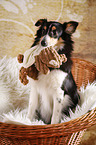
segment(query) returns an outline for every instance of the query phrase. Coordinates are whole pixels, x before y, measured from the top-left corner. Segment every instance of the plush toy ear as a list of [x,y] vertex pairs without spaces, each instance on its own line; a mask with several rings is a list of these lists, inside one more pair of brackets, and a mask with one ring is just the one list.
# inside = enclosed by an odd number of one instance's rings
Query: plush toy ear
[[35,26],[38,26],[36,27],[40,26],[45,22],[47,22],[47,19],[39,19],[35,24]]
[[65,22],[63,25],[63,27],[65,31],[67,34],[71,34],[74,33],[78,25],[78,22],[72,21],[71,21],[67,23]]

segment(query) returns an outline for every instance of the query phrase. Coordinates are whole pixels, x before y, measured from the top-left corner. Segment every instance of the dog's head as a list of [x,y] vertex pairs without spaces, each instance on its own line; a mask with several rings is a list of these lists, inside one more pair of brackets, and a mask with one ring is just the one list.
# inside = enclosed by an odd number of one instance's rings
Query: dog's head
[[41,19],[37,21],[35,25],[36,26],[40,28],[37,31],[37,32],[34,44],[33,43],[33,47],[34,45],[38,45],[38,44],[42,46],[42,47],[53,46],[54,46],[59,43],[60,40],[61,43],[65,41],[64,37],[66,36],[66,35],[70,37],[72,33],[74,33],[76,29],[77,25],[78,27],[78,22],[73,21],[62,23],[64,24],[58,23],[60,22],[50,21],[48,23],[47,19]]

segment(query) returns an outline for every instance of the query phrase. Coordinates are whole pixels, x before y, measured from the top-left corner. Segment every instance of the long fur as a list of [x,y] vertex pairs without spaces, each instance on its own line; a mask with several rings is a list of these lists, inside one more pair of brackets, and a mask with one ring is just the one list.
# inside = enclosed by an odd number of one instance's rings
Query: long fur
[[73,109],[74,108],[75,108],[78,103],[80,98],[78,93],[76,84],[71,73],[72,62],[71,58],[71,54],[73,50],[73,42],[71,39],[71,34],[75,31],[78,24],[77,22],[70,21],[70,22],[62,24],[58,22],[53,21],[49,21],[49,22],[45,19],[41,19],[36,22],[35,26],[40,27],[37,31],[35,40],[32,46],[32,47],[40,45],[40,46],[45,47],[54,46],[54,47],[60,55],[61,54],[65,54],[67,58],[67,62],[62,64],[59,69],[56,69],[50,68],[50,72],[49,74],[45,76],[45,75],[39,73],[38,80],[39,81],[35,81],[32,79],[30,79],[31,85],[31,91],[30,95],[28,113],[28,117],[32,120],[37,111],[37,114],[38,112],[40,118],[42,118],[45,123],[49,123],[53,124],[55,123],[59,123],[61,119],[61,114],[63,113],[67,115],[69,115],[69,108]]

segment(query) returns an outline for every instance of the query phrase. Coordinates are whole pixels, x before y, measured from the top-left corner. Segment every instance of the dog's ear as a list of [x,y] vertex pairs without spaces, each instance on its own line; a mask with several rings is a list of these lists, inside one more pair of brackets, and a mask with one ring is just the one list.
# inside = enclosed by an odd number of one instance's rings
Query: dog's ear
[[78,22],[72,21],[68,22],[65,22],[63,25],[64,30],[67,34],[71,34],[74,33],[78,25]]
[[39,19],[35,24],[35,26],[38,26],[36,27],[40,26],[45,22],[47,22],[47,19]]

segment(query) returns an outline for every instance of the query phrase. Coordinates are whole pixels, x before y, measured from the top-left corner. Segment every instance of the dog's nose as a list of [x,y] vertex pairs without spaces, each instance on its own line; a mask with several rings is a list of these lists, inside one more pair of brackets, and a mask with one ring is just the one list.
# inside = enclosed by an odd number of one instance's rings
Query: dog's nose
[[43,47],[47,46],[47,44],[45,40],[43,40],[42,39],[41,44]]

